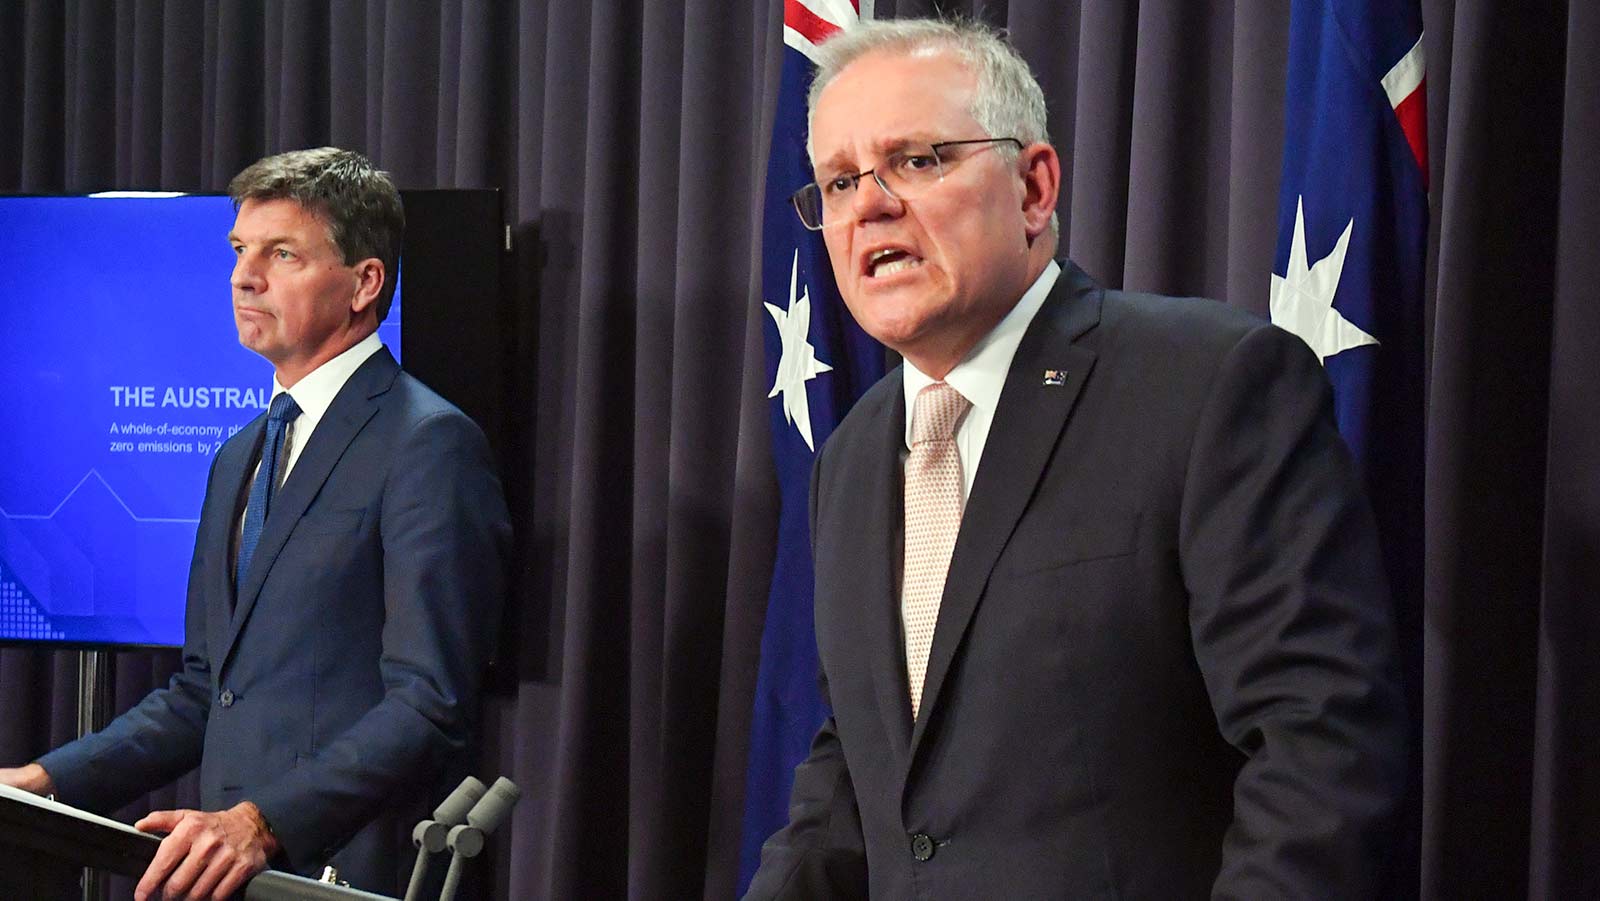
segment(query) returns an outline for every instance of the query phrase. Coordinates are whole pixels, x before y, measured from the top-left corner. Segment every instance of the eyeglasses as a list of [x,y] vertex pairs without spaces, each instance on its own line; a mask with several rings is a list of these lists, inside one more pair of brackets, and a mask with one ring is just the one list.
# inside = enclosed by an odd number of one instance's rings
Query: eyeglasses
[[[792,195],[790,200],[805,227],[814,231],[849,221],[849,209],[861,179],[870,175],[887,195],[902,202],[915,199],[943,180],[947,171],[982,148],[977,146],[1008,142],[1022,150],[1023,144],[1016,138],[1003,137],[961,140],[909,145],[889,155],[875,168],[861,172],[837,174],[806,185]],[[968,152],[950,150],[968,147],[976,148]]]

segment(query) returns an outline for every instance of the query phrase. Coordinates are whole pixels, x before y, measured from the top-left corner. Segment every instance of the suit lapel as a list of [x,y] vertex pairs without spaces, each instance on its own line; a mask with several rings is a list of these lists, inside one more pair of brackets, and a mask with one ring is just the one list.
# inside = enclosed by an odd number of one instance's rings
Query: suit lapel
[[220,654],[214,658],[225,661],[259,597],[263,584],[297,523],[322,488],[335,465],[353,440],[380,407],[375,400],[391,386],[399,369],[391,354],[383,348],[359,367],[335,397],[274,499],[250,568],[239,588],[233,616]]
[[875,469],[865,474],[859,484],[883,486],[876,498],[861,492],[862,500],[871,505],[858,519],[863,525],[862,536],[878,536],[878,544],[866,547],[866,563],[862,573],[865,603],[860,606],[865,619],[863,633],[871,646],[864,655],[872,667],[871,677],[885,729],[898,760],[908,760],[912,724],[900,614],[899,571],[903,538],[903,469],[901,458],[904,447],[905,407],[900,378],[895,378],[884,409],[875,417],[882,431],[872,439],[878,446],[867,458]]
[[1095,359],[1094,352],[1073,342],[1099,322],[1101,290],[1071,263],[1067,263],[1046,301],[1027,330],[1015,354],[993,419],[951,560],[929,656],[920,711],[912,731],[911,750],[914,755],[932,711],[937,708],[944,681],[995,564],[1033,494]]
[[233,575],[236,538],[253,474],[255,460],[259,459],[265,432],[265,416],[264,412],[244,428],[241,440],[227,446],[218,461],[215,483],[219,496],[206,495],[205,503],[209,508],[203,522],[210,533],[202,539],[210,550],[205,578],[209,584],[205,585],[207,648],[213,663],[213,675],[220,675],[221,652],[230,640],[233,613],[236,607]]

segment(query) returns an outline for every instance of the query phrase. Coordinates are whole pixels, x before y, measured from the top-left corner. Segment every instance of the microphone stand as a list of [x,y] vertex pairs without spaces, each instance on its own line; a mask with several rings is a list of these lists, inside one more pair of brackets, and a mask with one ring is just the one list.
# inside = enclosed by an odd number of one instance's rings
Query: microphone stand
[[520,798],[520,789],[509,779],[501,776],[467,814],[465,825],[456,825],[449,830],[446,842],[453,852],[443,889],[438,901],[452,901],[458,889],[465,860],[477,856],[482,850],[488,837],[503,821]]
[[412,874],[405,896],[405,901],[421,901],[421,893],[430,856],[446,849],[450,829],[465,822],[470,812],[479,802],[487,790],[481,781],[469,774],[433,812],[433,819],[418,822],[414,828],[412,837],[418,851]]

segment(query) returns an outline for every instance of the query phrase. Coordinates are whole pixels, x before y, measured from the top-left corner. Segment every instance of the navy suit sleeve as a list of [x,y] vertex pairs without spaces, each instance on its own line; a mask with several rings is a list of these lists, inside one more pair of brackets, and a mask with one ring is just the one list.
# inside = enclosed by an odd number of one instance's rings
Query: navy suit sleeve
[[1217,898],[1318,897],[1379,897],[1379,865],[1390,852],[1393,823],[1405,783],[1406,737],[1404,704],[1398,689],[1396,642],[1372,516],[1351,461],[1333,421],[1330,391],[1318,361],[1302,341],[1274,326],[1249,331],[1228,353],[1212,386],[1192,447],[1182,506],[1180,556],[1191,599],[1190,622],[1195,651],[1222,735],[1247,757],[1234,787],[1234,817],[1224,839],[1222,866],[1212,894]]
[[[833,718],[829,717],[816,734],[806,759],[796,768],[787,824],[763,844],[760,866],[745,896],[746,901],[761,899],[867,898],[867,880],[865,846],[852,780]],[[817,507],[826,446],[814,465],[811,486],[811,532],[815,535]],[[819,675],[819,685],[825,704],[831,709],[825,672]]]
[[448,410],[425,417],[396,438],[399,444],[383,486],[381,518],[384,620],[380,669],[384,687],[382,700],[311,758],[250,796],[274,829],[291,864],[323,858],[371,819],[375,811],[402,793],[416,791],[418,780],[438,773],[468,746],[481,677],[488,661],[500,612],[510,527],[501,489],[490,464],[486,442],[477,427],[459,411]]
[[[108,813],[175,779],[199,765],[210,698],[210,664],[206,636],[206,608],[203,584],[206,570],[202,537],[197,539],[189,576],[185,613],[185,639],[180,670],[172,676],[167,687],[152,692],[101,731],[65,745],[41,757],[39,762],[50,776],[60,800],[73,806]],[[215,487],[216,462],[213,458],[207,493]]]

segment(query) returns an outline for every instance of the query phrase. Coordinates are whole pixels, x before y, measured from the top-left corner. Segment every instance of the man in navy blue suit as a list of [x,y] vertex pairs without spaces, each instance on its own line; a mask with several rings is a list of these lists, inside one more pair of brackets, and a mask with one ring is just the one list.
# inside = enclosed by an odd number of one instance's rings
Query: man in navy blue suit
[[399,195],[389,178],[358,153],[323,147],[268,157],[243,170],[229,186],[238,214],[229,238],[237,257],[230,284],[239,341],[275,366],[272,408],[225,444],[210,472],[189,581],[182,671],[99,733],[71,743],[22,768],[0,771],[0,781],[57,797],[75,806],[112,810],[199,765],[202,810],[154,811],[135,825],[167,835],[137,890],[137,897],[224,898],[269,864],[308,874],[331,862],[350,884],[393,892],[406,830],[422,803],[441,796],[474,728],[481,677],[492,649],[501,603],[510,525],[482,431],[460,411],[402,371],[375,334],[391,303],[405,219]]

